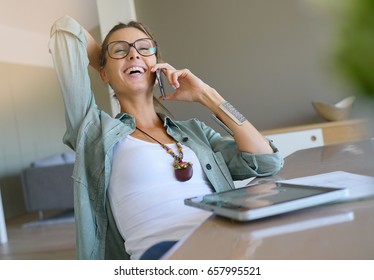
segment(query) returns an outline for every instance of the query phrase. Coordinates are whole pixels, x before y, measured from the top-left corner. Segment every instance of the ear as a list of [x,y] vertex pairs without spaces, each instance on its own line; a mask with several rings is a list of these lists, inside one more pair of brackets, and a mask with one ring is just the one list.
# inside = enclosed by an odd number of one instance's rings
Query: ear
[[101,67],[99,72],[100,74],[100,76],[103,82],[107,84],[108,82],[109,84],[109,80],[105,71],[103,67]]

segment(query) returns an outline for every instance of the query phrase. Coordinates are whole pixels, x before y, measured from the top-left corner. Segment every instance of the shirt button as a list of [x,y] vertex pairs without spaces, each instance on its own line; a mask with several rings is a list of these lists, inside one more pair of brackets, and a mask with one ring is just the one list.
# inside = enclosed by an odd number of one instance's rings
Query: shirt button
[[210,164],[206,164],[206,168],[209,170],[211,170],[211,168],[212,168]]
[[182,142],[186,142],[190,139],[187,137],[183,137],[182,140]]

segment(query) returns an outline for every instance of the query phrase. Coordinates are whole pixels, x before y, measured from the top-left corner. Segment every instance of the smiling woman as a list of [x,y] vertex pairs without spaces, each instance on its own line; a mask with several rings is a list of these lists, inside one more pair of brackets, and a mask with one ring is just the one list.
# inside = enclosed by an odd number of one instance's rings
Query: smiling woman
[[[151,34],[143,25],[137,22],[116,25],[107,35],[101,47],[79,23],[67,16],[56,21],[52,29],[49,45],[65,104],[67,128],[63,142],[77,152],[73,177],[75,186],[75,205],[78,257],[84,259],[124,258],[139,259],[147,251],[147,256],[160,257],[163,252],[149,253],[148,248],[159,248],[158,244],[173,244],[210,215],[198,209],[193,209],[184,205],[184,198],[197,195],[228,190],[234,188],[233,180],[241,180],[252,177],[272,175],[279,171],[284,162],[276,148],[256,130],[248,120],[236,116],[243,116],[215,90],[197,77],[188,69],[179,70],[167,63],[158,63],[158,46]],[[161,71],[175,91],[165,95],[165,101],[171,100],[199,103],[211,112],[233,132],[233,138],[223,137],[211,128],[195,118],[184,121],[173,120],[171,116],[156,112],[153,91],[157,71]],[[87,68],[89,64],[99,71],[103,81],[112,87],[120,105],[121,112],[114,118],[99,109],[93,98]]]

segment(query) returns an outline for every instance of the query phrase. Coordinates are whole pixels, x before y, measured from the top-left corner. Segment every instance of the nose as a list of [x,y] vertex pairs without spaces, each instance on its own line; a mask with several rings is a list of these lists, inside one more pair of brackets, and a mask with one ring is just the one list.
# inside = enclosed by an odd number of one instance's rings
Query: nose
[[137,51],[134,46],[130,46],[129,52],[127,56],[128,59],[131,60],[135,59],[139,59],[140,57]]

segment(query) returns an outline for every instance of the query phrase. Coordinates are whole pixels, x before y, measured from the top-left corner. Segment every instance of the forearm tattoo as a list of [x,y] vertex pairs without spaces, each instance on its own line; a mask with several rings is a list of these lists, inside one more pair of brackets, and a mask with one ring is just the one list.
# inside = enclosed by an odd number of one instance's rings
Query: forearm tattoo
[[240,112],[227,101],[225,101],[219,105],[219,108],[227,114],[236,124],[241,125],[247,120]]

